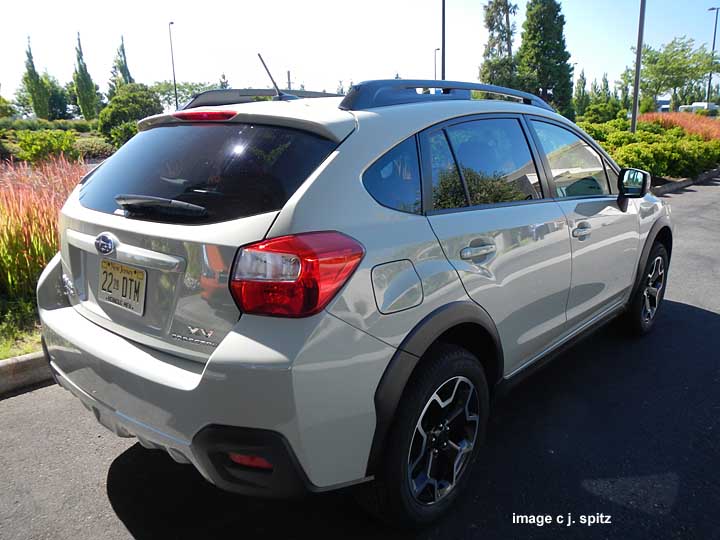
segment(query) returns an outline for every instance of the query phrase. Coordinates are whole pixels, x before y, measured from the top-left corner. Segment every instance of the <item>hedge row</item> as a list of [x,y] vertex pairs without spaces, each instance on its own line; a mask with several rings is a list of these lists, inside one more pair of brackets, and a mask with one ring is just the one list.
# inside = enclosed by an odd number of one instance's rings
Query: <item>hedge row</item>
[[73,130],[79,132],[85,133],[98,130],[98,120],[93,120],[89,121],[80,119],[78,120],[53,120],[51,121],[43,119],[22,119],[0,118],[0,131],[5,130],[15,130],[19,131],[23,130],[36,131],[49,129],[66,131]]
[[66,159],[75,160],[79,158],[88,159],[103,159],[109,157],[115,150],[113,146],[100,137],[78,137],[74,131],[52,130],[2,132],[0,129],[0,161],[7,160],[25,161],[31,163],[37,163],[62,154]]
[[639,122],[636,133],[629,132],[629,122],[623,118],[600,124],[579,123],[580,127],[602,145],[620,166],[638,168],[648,171],[655,176],[664,177],[692,177],[706,170],[714,168],[720,161],[720,139],[716,139],[688,133],[681,127],[665,120],[662,124],[658,121],[650,122]]

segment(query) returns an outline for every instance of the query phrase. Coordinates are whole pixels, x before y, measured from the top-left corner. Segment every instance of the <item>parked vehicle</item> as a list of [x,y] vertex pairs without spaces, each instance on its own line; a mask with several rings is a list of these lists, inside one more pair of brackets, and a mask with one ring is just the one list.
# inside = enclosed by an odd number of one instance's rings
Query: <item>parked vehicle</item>
[[[618,315],[639,335],[651,330],[664,295],[673,241],[670,208],[649,193],[649,173],[620,168],[590,137],[535,96],[504,88],[451,81],[370,81],[354,86],[346,97],[228,105],[230,91],[204,94],[180,111],[147,118],[139,123],[139,133],[77,186],[60,212],[61,248],[41,276],[37,291],[45,347],[56,382],[74,394],[109,429],[194,466],[211,482],[224,489],[250,495],[282,497],[353,486],[360,499],[379,516],[408,525],[426,524],[442,515],[472,480],[471,467],[484,437],[492,397],[569,344]],[[511,100],[470,99],[473,91],[503,95]]]

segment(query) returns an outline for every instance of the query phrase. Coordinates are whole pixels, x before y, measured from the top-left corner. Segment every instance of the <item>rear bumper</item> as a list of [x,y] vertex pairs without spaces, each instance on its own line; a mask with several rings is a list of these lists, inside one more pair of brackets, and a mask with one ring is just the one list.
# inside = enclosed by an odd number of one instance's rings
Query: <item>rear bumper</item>
[[[285,320],[243,316],[205,364],[163,353],[121,337],[86,319],[65,301],[62,288],[57,286],[62,267],[56,258],[41,277],[38,294],[44,341],[53,374],[59,384],[77,397],[101,424],[120,436],[135,436],[145,447],[163,449],[178,461],[193,464],[205,478],[222,488],[250,495],[287,497],[307,491],[325,491],[363,480],[375,427],[374,390],[395,349],[325,312],[303,320]],[[275,466],[272,473],[248,470],[222,459],[223,450],[264,456]]]

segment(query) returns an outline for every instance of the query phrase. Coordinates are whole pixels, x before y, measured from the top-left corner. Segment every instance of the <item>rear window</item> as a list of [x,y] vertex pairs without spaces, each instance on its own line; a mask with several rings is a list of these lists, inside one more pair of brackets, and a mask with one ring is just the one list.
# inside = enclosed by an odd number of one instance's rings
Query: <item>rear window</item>
[[157,127],[137,134],[91,175],[80,191],[81,204],[90,209],[111,213],[121,210],[114,198],[118,195],[142,195],[177,200],[204,207],[208,215],[198,218],[159,212],[141,218],[156,221],[201,224],[231,220],[280,209],[304,181],[325,159],[336,146],[333,142],[311,133],[283,127],[237,124],[188,124]]

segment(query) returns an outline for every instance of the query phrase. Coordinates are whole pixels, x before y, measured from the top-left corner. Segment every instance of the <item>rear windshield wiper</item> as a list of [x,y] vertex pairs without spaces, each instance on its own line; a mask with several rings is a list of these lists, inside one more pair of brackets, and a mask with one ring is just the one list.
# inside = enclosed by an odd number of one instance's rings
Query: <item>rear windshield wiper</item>
[[113,197],[118,205],[132,214],[145,214],[155,212],[166,214],[202,217],[206,217],[208,213],[207,209],[202,206],[178,200],[152,196],[129,194],[121,194]]

